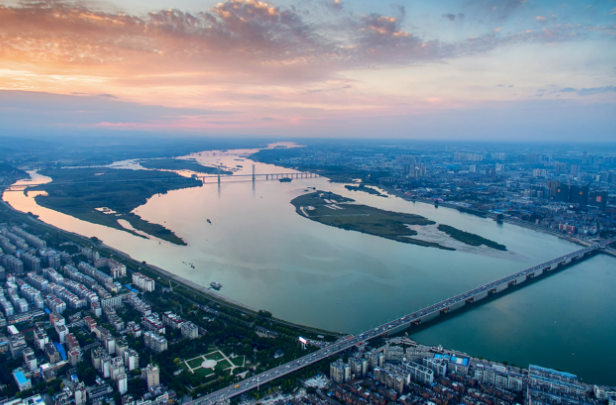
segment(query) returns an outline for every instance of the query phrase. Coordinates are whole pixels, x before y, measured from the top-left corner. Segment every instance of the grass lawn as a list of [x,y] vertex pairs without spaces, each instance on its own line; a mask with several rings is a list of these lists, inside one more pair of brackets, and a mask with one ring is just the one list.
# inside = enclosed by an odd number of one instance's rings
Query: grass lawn
[[231,367],[231,364],[226,360],[221,360],[223,361],[219,361],[215,368],[215,369],[219,371],[224,370]]
[[245,357],[242,356],[231,359],[231,361],[235,366],[244,366],[244,358]]
[[217,351],[217,352],[210,353],[204,356],[208,359],[218,361],[224,359],[224,357],[221,353]]
[[186,362],[190,367],[190,368],[194,369],[200,367],[203,362],[204,362],[203,358],[200,357]]

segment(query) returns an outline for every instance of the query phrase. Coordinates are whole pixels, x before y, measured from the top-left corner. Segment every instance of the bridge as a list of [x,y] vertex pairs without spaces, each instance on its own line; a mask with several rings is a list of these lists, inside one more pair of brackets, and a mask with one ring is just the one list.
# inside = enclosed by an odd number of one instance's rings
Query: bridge
[[[321,177],[318,174],[310,172],[300,172],[268,173],[255,173],[254,164],[252,174],[222,174],[219,167],[218,173],[206,175],[194,175],[198,179],[204,184],[213,182],[207,180],[217,180],[218,183],[221,183],[221,179],[230,180],[236,179],[252,181],[263,180],[277,180],[285,178],[293,179],[312,178]],[[159,178],[145,179],[141,178],[127,179],[102,180],[80,181],[40,182],[24,182],[20,184],[13,184],[5,188],[4,191],[9,192],[23,192],[28,188],[45,185],[50,185],[54,186],[59,185],[88,184],[112,182],[131,182],[173,180],[179,179],[176,177],[161,177]]]
[[449,298],[367,331],[356,336],[350,335],[340,339],[336,342],[313,353],[244,380],[240,382],[204,396],[190,402],[184,405],[212,405],[242,394],[276,379],[299,370],[307,366],[326,359],[331,356],[337,354],[376,337],[400,332],[412,326],[434,319],[440,315],[460,308],[467,304],[479,301],[491,294],[498,294],[510,286],[520,284],[544,273],[555,271],[558,267],[581,259],[585,256],[599,249],[606,249],[612,243],[616,242],[616,238],[603,242],[597,243],[588,247],[567,254],[493,281]]
[[263,173],[255,174],[255,165],[252,165],[252,174],[230,175],[221,175],[220,170],[220,166],[217,174],[201,176],[196,177],[202,181],[204,185],[208,179],[216,179],[219,184],[222,178],[229,179],[234,179],[238,178],[245,179],[251,179],[253,182],[257,180],[273,180],[286,178],[290,179],[311,178],[321,177],[317,174],[312,172],[298,172],[276,173]]

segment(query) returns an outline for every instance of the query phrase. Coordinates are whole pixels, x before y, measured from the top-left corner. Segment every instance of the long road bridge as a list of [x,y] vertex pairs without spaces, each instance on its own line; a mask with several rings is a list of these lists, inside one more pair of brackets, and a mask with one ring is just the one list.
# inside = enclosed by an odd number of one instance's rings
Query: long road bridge
[[616,238],[607,241],[595,244],[531,267],[516,273],[498,279],[439,302],[355,336],[349,335],[320,350],[293,361],[269,370],[192,401],[184,405],[211,405],[231,398],[240,395],[269,382],[337,354],[376,337],[400,332],[411,326],[434,319],[440,315],[460,308],[469,303],[476,302],[485,298],[489,295],[499,293],[511,286],[516,285],[550,271],[556,270],[559,266],[567,264],[574,260],[579,260],[594,251],[607,248],[610,244],[616,242]]

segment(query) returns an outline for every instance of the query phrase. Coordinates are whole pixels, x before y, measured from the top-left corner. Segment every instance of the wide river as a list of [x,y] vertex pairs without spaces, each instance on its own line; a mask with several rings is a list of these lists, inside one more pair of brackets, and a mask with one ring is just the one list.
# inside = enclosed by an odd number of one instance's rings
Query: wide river
[[[269,310],[277,317],[301,324],[337,331],[357,333],[486,282],[579,248],[570,242],[530,230],[461,213],[456,210],[405,201],[395,197],[386,198],[350,191],[324,178],[295,179],[291,182],[241,180],[237,178],[194,188],[173,191],[153,198],[135,210],[142,218],[168,227],[187,242],[189,246],[179,246],[154,239],[139,238],[128,233],[93,224],[38,206],[32,197],[18,192],[6,192],[2,198],[18,210],[39,215],[41,220],[65,230],[100,238],[107,244],[131,255],[206,286],[214,280],[224,284],[221,293],[253,308]],[[534,364],[561,369],[580,375],[585,381],[616,385],[612,364],[616,364],[616,324],[613,311],[616,306],[616,258],[599,255],[541,281],[412,335],[420,343],[443,346],[486,358],[522,365]],[[410,245],[326,226],[299,216],[290,201],[305,191],[308,186],[330,191],[382,209],[419,214],[437,222],[475,233],[507,246],[509,251],[504,253],[486,249],[465,249],[447,251]],[[192,154],[204,164],[222,163],[229,167],[242,166],[235,175],[250,174],[254,163],[256,173],[287,173],[293,171],[240,158],[248,151]],[[119,162],[116,167],[139,167],[130,162]],[[50,180],[33,172],[34,180]]]

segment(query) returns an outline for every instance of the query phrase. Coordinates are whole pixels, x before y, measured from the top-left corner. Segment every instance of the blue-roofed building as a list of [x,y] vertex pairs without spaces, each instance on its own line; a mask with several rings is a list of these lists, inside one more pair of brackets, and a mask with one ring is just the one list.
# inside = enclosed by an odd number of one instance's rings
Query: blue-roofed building
[[126,284],[125,287],[130,291],[136,294],[139,292],[140,291],[138,291],[130,286],[131,285]]
[[462,357],[456,356],[452,354],[438,354],[438,353],[434,355],[434,358],[439,359],[443,359],[447,360],[448,364],[448,370],[451,372],[466,374],[468,373],[469,365],[469,357]]
[[62,344],[57,342],[54,342],[54,344],[57,350],[60,354],[62,360],[66,360],[67,358],[66,352]]
[[18,368],[13,371],[13,375],[18,387],[20,391],[23,391],[31,388],[32,387],[30,379],[25,377],[23,370],[24,369]]

